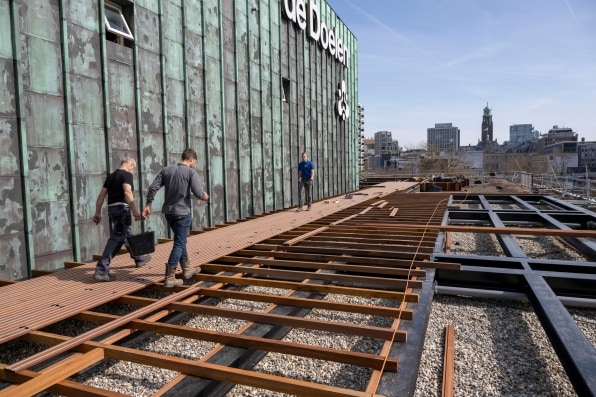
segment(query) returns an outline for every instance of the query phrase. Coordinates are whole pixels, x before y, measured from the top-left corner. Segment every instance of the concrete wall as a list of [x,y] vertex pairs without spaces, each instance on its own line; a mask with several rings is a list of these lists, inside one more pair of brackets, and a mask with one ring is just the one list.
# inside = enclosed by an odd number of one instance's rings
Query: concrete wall
[[[107,174],[119,166],[120,157],[128,155],[138,159],[134,191],[139,205],[143,207],[147,188],[162,166],[177,162],[186,146],[195,149],[200,157],[196,167],[211,197],[207,205],[197,204],[193,210],[193,229],[200,229],[297,205],[297,166],[302,151],[307,151],[318,169],[313,198],[320,199],[358,189],[357,68],[357,41],[353,35],[323,0],[317,2],[321,17],[350,48],[350,65],[344,66],[284,16],[284,1],[264,0],[117,0],[129,20],[136,40],[119,44],[108,40],[103,20],[104,0],[0,0],[0,70],[3,86],[0,96],[0,253],[0,279],[26,278],[32,269],[57,269],[69,260],[92,261],[92,255],[101,252],[108,235],[107,212],[104,205],[104,222],[97,227],[92,221],[95,200]],[[144,225],[136,224],[137,230],[151,228],[159,236],[170,236],[160,210],[163,193],[159,194],[153,206],[154,214]],[[342,79],[346,84],[351,117],[342,121],[336,110],[336,90]],[[289,98],[282,100],[283,78],[289,82]]]

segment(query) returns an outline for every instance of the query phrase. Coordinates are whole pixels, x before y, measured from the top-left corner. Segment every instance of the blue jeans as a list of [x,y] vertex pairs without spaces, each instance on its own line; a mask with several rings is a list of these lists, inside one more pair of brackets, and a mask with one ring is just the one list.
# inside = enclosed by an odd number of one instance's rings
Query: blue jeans
[[96,273],[101,274],[109,274],[109,266],[114,256],[118,254],[123,244],[130,254],[131,258],[137,260],[141,257],[134,257],[132,254],[131,248],[126,238],[134,233],[131,227],[132,219],[130,208],[126,206],[117,206],[108,206],[108,213],[111,225],[110,235],[103,252],[102,256],[98,261],[96,267]]
[[170,229],[174,232],[173,245],[167,264],[169,266],[176,267],[181,260],[188,260],[188,255],[186,246],[191,224],[191,215],[180,215],[166,214],[165,217]]

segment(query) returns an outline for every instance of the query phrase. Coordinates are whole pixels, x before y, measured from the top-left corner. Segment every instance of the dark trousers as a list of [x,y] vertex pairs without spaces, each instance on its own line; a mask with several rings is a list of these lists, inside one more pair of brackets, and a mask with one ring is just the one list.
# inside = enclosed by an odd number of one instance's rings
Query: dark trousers
[[[312,204],[312,179],[302,179],[299,183],[299,191],[298,189],[299,197],[299,206],[302,207],[304,203],[310,207]],[[304,201],[302,200],[304,196]]]
[[130,208],[127,206],[117,206],[108,206],[108,213],[111,225],[110,236],[104,249],[102,256],[98,261],[96,267],[96,272],[99,274],[107,274],[109,271],[109,266],[114,256],[118,254],[123,244],[129,252],[131,257],[136,260],[140,260],[140,257],[134,257],[132,254],[131,248],[126,238],[134,233],[131,227],[132,219]]

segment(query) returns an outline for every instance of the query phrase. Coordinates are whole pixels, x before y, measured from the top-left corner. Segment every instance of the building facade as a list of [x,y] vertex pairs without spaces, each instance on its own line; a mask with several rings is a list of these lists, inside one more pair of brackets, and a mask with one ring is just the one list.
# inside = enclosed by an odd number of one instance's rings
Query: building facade
[[[50,270],[63,267],[65,261],[91,261],[93,253],[100,253],[108,236],[108,220],[97,226],[92,222],[96,198],[107,174],[117,168],[123,156],[133,156],[139,164],[134,183],[137,205],[143,206],[147,188],[161,167],[178,162],[183,149],[191,147],[200,155],[196,166],[211,198],[206,205],[195,205],[192,211],[192,228],[196,230],[290,207],[298,203],[296,169],[302,151],[307,151],[317,167],[314,200],[358,189],[359,137],[357,111],[357,39],[325,1],[291,0],[234,1],[230,0],[37,0],[0,1],[0,72],[4,79],[0,102],[0,135],[2,139],[0,248],[4,256],[0,279],[26,278],[34,269]],[[152,218],[135,229],[152,228],[158,237],[170,235],[160,211],[163,194],[157,194]]]
[[437,123],[434,128],[427,128],[427,150],[432,151],[458,151],[460,144],[460,132],[459,128],[452,125],[452,123]]
[[535,130],[532,124],[516,124],[510,126],[509,130],[509,142],[513,144],[521,143],[529,141],[532,142],[536,142],[539,136],[539,132]]

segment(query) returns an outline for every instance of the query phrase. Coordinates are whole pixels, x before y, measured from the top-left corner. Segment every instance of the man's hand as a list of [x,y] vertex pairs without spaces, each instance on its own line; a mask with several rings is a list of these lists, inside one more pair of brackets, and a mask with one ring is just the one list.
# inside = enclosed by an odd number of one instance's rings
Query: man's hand
[[150,214],[151,214],[151,210],[149,206],[147,205],[143,210],[141,215],[143,220],[144,219],[149,218]]
[[101,216],[100,214],[96,214],[93,216],[93,220],[95,224],[99,224],[101,220]]
[[136,210],[134,212],[133,210],[133,215],[136,221],[139,221],[144,219],[144,216]]

